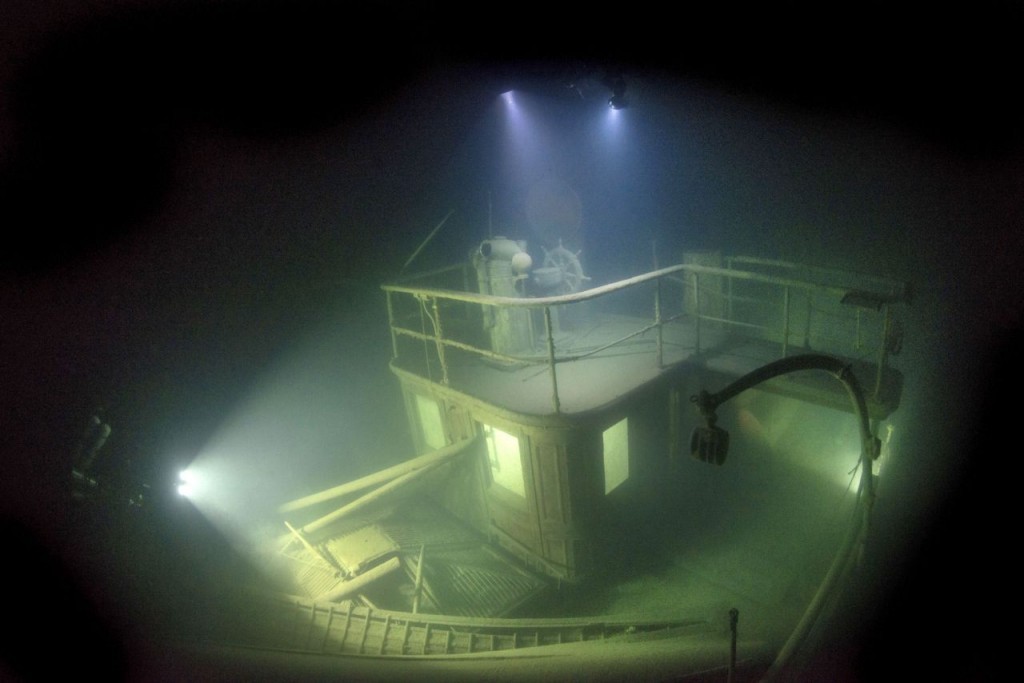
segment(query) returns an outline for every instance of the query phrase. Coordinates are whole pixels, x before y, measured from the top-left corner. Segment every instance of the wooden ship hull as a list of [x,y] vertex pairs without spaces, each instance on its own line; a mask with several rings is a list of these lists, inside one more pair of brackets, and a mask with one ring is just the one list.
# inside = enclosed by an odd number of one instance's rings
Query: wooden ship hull
[[[268,615],[244,620],[262,626],[238,642],[334,656],[392,658],[482,657],[567,645],[584,648],[596,642],[675,642],[673,673],[706,672],[712,650],[715,670],[751,667],[757,677],[785,666],[852,568],[869,519],[873,484],[886,443],[879,435],[899,406],[903,376],[889,363],[902,344],[898,312],[910,297],[906,284],[786,263],[705,253],[685,254],[677,265],[586,290],[578,263],[538,278],[513,266],[524,244],[498,238],[482,244],[470,268],[465,264],[385,286],[393,342],[391,370],[401,387],[416,454],[398,465],[285,504],[280,509],[287,528],[279,538],[275,563],[293,582]],[[788,402],[791,423],[816,410],[853,426],[852,476],[844,492],[815,471],[814,459],[789,453],[765,426],[779,413],[761,409],[773,396]],[[755,376],[742,408],[723,415],[750,448],[772,453],[770,464],[743,456],[700,461],[695,435],[701,430],[696,397]],[[630,596],[628,583],[661,561],[653,576],[673,577],[670,597]],[[813,358],[826,362],[790,372],[785,359]],[[794,485],[807,498],[789,505]],[[787,372],[760,376],[783,361]],[[744,632],[737,635],[736,614],[744,614]],[[718,432],[714,414],[702,433]]]

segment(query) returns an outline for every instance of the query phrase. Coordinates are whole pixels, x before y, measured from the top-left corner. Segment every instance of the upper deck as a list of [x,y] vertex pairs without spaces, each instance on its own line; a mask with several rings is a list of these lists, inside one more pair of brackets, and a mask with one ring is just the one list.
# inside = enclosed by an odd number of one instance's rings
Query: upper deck
[[[460,267],[436,272],[403,283],[385,285],[393,343],[392,369],[402,378],[424,380],[520,416],[582,415],[606,407],[670,372],[702,370],[738,377],[773,360],[808,352],[827,353],[847,360],[865,391],[871,417],[881,420],[898,407],[903,375],[889,363],[902,344],[900,310],[910,296],[905,283],[863,275],[744,257],[727,258],[709,266],[707,255],[690,255],[680,264],[589,289],[556,296],[497,296],[471,291]],[[842,385],[810,371],[773,380],[763,387],[836,408],[851,408]],[[450,285],[452,276],[462,278],[462,289]]]

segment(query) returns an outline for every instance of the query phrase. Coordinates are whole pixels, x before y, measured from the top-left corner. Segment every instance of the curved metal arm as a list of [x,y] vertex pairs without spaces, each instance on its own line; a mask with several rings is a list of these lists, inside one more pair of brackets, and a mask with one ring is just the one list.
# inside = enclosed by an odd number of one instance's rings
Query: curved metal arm
[[852,400],[860,431],[863,453],[869,463],[877,458],[880,451],[880,442],[871,433],[867,406],[863,391],[856,377],[848,364],[837,358],[821,354],[805,354],[778,360],[767,364],[743,376],[719,392],[713,394],[703,391],[691,398],[705,420],[709,428],[713,428],[717,418],[715,412],[720,405],[746,390],[754,387],[763,382],[788,373],[805,370],[823,370],[831,373],[844,385]]

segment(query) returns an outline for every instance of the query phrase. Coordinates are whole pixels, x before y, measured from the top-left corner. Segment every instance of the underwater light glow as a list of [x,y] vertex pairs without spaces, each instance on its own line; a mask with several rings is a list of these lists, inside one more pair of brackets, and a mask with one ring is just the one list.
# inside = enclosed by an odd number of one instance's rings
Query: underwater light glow
[[177,493],[183,497],[190,498],[194,496],[198,489],[199,478],[196,472],[190,469],[187,469],[180,472],[178,476]]
[[593,120],[593,133],[600,142],[597,151],[603,155],[604,162],[621,171],[624,160],[623,153],[626,146],[626,137],[629,133],[628,129],[630,128],[627,112],[619,109],[607,108],[595,113]]

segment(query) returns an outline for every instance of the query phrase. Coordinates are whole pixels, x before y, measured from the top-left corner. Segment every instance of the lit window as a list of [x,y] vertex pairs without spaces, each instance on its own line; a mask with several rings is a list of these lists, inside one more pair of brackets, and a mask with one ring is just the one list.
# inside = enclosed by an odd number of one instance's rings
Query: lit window
[[416,405],[424,442],[429,449],[436,450],[445,446],[446,442],[440,408],[436,400],[416,393]]
[[603,455],[605,482],[605,493],[608,494],[628,479],[629,473],[629,456],[627,419],[624,419],[603,432]]
[[525,487],[519,442],[516,437],[488,425],[482,425],[487,449],[492,481],[503,488],[525,498]]

